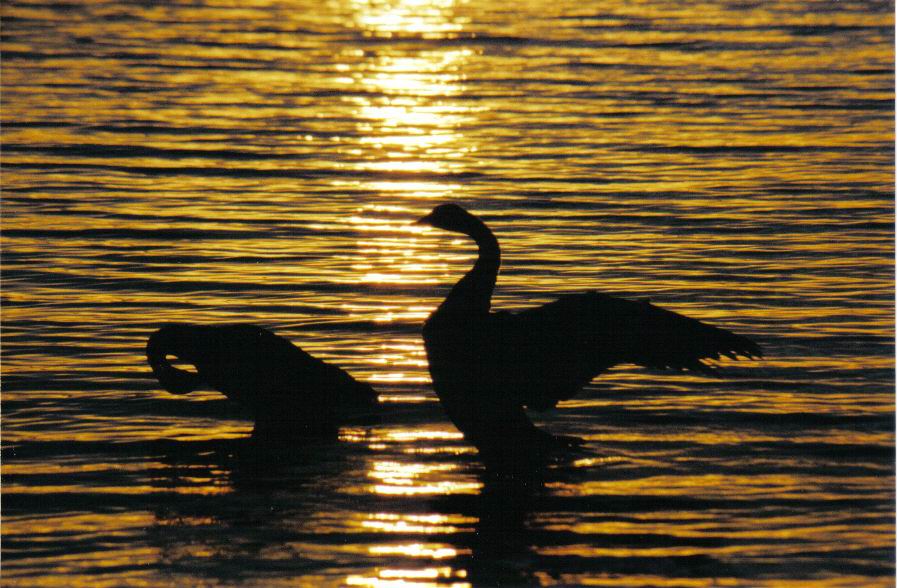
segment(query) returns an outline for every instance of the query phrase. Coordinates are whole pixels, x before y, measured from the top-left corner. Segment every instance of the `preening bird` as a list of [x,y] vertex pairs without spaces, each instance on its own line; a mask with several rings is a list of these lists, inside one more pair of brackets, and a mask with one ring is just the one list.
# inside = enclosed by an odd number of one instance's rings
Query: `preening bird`
[[[250,325],[212,325],[170,324],[161,328],[149,337],[146,348],[148,362],[162,387],[172,394],[186,394],[205,384],[251,410],[255,419],[254,436],[270,438],[334,434],[345,419],[374,412],[378,404],[377,394],[370,385],[356,380],[345,371],[312,356],[286,339],[258,326]],[[169,361],[168,355],[195,366],[196,372],[177,368]]]
[[646,301],[632,301],[592,291],[564,296],[553,302],[517,313],[490,311],[490,304],[500,265],[500,249],[496,237],[482,221],[456,204],[441,204],[415,223],[467,235],[479,245],[478,257],[473,267],[455,286],[423,325],[423,336],[434,388],[450,419],[478,449],[485,460],[505,460],[510,453],[521,454],[574,444],[573,438],[552,436],[533,426],[523,407],[545,410],[574,395],[599,374],[618,364],[631,363],[651,368],[713,372],[705,360],[717,360],[720,356],[753,358],[762,356],[759,346],[743,336],[658,307]]

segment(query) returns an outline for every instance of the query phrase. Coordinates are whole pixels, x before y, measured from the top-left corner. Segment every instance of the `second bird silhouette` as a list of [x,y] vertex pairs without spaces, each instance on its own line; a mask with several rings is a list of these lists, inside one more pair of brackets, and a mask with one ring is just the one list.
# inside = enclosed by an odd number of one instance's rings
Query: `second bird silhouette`
[[[267,441],[279,441],[308,436],[335,435],[340,425],[354,417],[376,414],[378,407],[378,396],[371,386],[357,380],[340,368],[312,356],[286,339],[256,325],[202,325],[178,323],[164,326],[149,336],[146,348],[148,362],[161,385],[170,393],[183,394],[191,392],[204,384],[223,393],[230,399],[250,409],[255,420],[254,438]],[[176,368],[167,357],[173,356],[196,367],[196,372]]]
[[500,249],[496,237],[482,221],[456,204],[442,204],[415,223],[470,236],[480,250],[473,268],[461,279],[423,325],[423,336],[435,391],[451,420],[478,449],[486,464],[501,465],[513,460],[531,460],[554,447],[572,445],[574,438],[553,436],[533,426],[523,407],[545,410],[571,397],[598,375],[617,364],[632,363],[648,367],[711,372],[712,368],[703,361],[728,356],[761,357],[761,349],[750,339],[641,301],[632,301],[595,292],[563,296],[556,301],[515,314],[489,311],[500,264]]

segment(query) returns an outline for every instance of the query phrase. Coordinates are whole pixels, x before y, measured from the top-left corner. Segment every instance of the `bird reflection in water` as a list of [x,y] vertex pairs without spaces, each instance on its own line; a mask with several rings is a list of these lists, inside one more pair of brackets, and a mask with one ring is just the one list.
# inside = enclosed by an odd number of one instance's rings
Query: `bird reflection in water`
[[555,450],[577,446],[579,439],[552,435],[533,426],[523,407],[544,411],[573,396],[594,378],[617,364],[632,363],[647,367],[714,373],[705,360],[717,360],[721,356],[754,358],[763,355],[758,345],[745,337],[657,307],[646,301],[631,301],[595,292],[564,296],[553,302],[515,314],[489,310],[500,264],[500,248],[496,237],[483,221],[455,204],[442,204],[415,223],[467,235],[475,241],[480,251],[472,269],[461,279],[423,325],[423,336],[435,391],[452,422],[478,450],[486,465],[495,468],[515,467],[540,461]]
[[[325,438],[305,438],[302,443],[260,443],[254,438],[198,440],[161,440],[152,447],[159,457],[159,465],[155,471],[156,483],[172,490],[142,498],[142,504],[154,514],[154,522],[147,532],[147,539],[167,568],[176,572],[182,570],[206,580],[201,585],[240,584],[243,577],[264,570],[274,573],[286,573],[285,561],[305,572],[323,565],[295,547],[309,540],[309,531],[318,532],[332,519],[347,518],[342,514],[357,507],[350,496],[344,496],[345,505],[333,498],[335,488],[354,488],[359,486],[365,470],[365,450],[352,444],[336,444]],[[331,497],[327,505],[339,514],[322,507],[321,496]],[[242,565],[247,561],[254,562],[251,570]]]
[[[336,436],[339,426],[350,420],[368,417],[376,413],[378,406],[378,396],[370,385],[356,380],[344,370],[315,358],[287,340],[263,328],[252,325],[215,325],[170,324],[161,328],[150,336],[146,348],[148,362],[162,387],[172,394],[186,394],[205,384],[251,410],[255,420],[254,439],[276,441],[308,436]],[[173,356],[196,367],[196,373],[173,366],[167,356]]]

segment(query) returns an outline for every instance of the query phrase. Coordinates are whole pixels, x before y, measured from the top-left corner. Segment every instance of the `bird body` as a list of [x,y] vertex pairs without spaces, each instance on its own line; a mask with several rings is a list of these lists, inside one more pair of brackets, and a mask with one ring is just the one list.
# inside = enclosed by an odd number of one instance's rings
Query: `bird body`
[[[162,387],[174,394],[186,394],[205,384],[251,410],[255,419],[255,435],[299,436],[334,433],[343,420],[352,414],[372,412],[377,404],[377,393],[367,384],[357,381],[345,371],[312,356],[289,341],[264,328],[252,325],[198,325],[181,323],[163,326],[149,337],[146,349],[149,364]],[[196,367],[196,373],[173,366],[166,356],[173,356]]]
[[479,247],[477,262],[424,323],[423,336],[434,388],[452,421],[485,456],[511,443],[533,448],[569,444],[567,439],[554,438],[533,426],[522,407],[545,410],[574,395],[599,374],[616,365],[629,362],[648,367],[712,372],[712,367],[703,361],[735,356],[760,357],[760,348],[747,338],[655,306],[646,301],[633,301],[596,292],[566,295],[553,302],[517,313],[490,311],[491,299],[500,265],[500,250],[497,239],[483,222],[459,206],[444,203],[416,223],[470,235]]

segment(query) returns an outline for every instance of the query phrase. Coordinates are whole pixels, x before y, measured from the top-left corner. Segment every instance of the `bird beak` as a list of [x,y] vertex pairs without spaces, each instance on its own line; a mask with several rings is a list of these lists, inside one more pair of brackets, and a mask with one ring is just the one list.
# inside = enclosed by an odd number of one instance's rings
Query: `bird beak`
[[432,226],[432,212],[419,219],[411,224],[418,226]]

